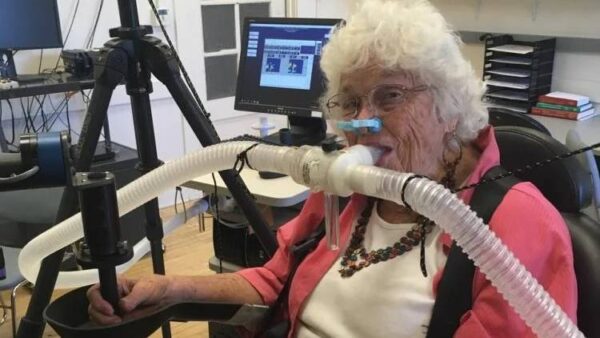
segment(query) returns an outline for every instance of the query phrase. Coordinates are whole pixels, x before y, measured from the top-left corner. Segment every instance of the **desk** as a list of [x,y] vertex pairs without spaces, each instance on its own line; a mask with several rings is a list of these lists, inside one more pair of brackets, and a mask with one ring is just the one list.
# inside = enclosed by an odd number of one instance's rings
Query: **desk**
[[[544,125],[551,133],[553,137],[563,143],[565,142],[567,133],[569,130],[574,129],[579,133],[583,142],[589,145],[600,142],[600,115],[587,120],[579,121],[573,121],[564,119],[541,116],[530,114],[530,116]],[[600,149],[596,148],[594,151],[595,156],[600,156]]]
[[[258,203],[274,207],[287,207],[295,205],[305,200],[309,194],[309,188],[293,181],[289,176],[271,179],[264,179],[260,178],[257,171],[249,169],[244,169],[240,175],[251,193],[254,195]],[[213,193],[214,189],[212,176],[209,174],[197,178],[183,184],[184,187],[203,191],[207,193]],[[230,196],[229,191],[219,175],[215,174],[218,194]]]
[[6,89],[0,90],[0,100],[7,99],[49,94],[74,91],[78,91],[86,89],[92,89],[94,86],[94,78],[87,78],[83,79],[73,78],[71,74],[67,73],[62,73],[60,74],[51,74],[45,81],[26,83],[21,84],[16,88]]

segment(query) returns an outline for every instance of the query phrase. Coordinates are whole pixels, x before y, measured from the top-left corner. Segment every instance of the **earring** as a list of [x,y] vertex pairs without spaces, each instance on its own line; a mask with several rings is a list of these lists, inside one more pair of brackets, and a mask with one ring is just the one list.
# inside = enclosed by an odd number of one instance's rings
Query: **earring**
[[[453,190],[456,186],[455,177],[456,169],[463,156],[463,152],[462,145],[458,137],[455,132],[451,132],[453,133],[446,134],[445,141],[445,145],[444,150],[442,154],[442,159],[444,172],[444,176],[440,183],[447,188]],[[450,160],[450,154],[458,152],[458,155],[452,160]],[[450,145],[454,142],[454,146]],[[455,148],[454,152],[451,148]]]

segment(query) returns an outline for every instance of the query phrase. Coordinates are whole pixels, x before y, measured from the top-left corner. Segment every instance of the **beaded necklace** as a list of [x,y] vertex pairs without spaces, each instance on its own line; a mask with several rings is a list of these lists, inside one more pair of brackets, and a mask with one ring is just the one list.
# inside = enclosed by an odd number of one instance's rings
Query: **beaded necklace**
[[374,206],[374,200],[370,199],[357,222],[357,225],[352,235],[351,241],[342,258],[341,263],[340,275],[344,278],[350,277],[357,272],[374,264],[392,259],[409,251],[418,244],[421,243],[421,252],[420,265],[424,276],[427,276],[425,265],[424,245],[426,235],[432,231],[435,223],[423,216],[419,215],[416,223],[407,234],[390,246],[380,249],[367,252],[363,244],[367,226],[369,220]]
[[[352,235],[351,241],[342,258],[339,272],[342,278],[346,278],[350,277],[359,271],[373,264],[389,260],[401,255],[413,249],[416,245],[420,243],[420,268],[425,278],[427,276],[425,261],[425,243],[426,235],[432,231],[436,223],[419,214],[416,223],[407,233],[396,242],[390,246],[380,249],[367,252],[363,244],[366,228],[372,212],[374,204],[374,198],[369,198],[366,207],[357,221],[357,225]],[[445,155],[443,155],[443,167],[445,174],[440,182],[447,188],[454,189],[456,169],[463,156],[462,145],[454,132],[451,137],[457,141],[458,147],[458,156],[452,161],[447,160]]]

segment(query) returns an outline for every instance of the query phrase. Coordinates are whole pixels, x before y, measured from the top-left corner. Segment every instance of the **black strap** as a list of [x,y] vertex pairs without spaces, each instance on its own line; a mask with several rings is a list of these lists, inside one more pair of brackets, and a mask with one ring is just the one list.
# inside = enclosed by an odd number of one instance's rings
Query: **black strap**
[[[437,295],[427,333],[427,338],[452,338],[459,326],[461,317],[472,308],[472,288],[475,268],[473,263],[457,244],[453,242],[437,292]],[[494,212],[512,186],[520,182],[513,175],[503,179],[480,185],[475,188],[471,201],[470,206],[487,225]],[[506,172],[500,167],[494,167],[488,171],[484,177],[493,177]]]
[[259,336],[262,338],[282,338],[286,337],[290,328],[289,320],[287,320],[276,323],[277,317],[287,306],[290,286],[298,267],[305,257],[316,248],[318,244],[325,234],[325,224],[323,220],[316,230],[307,238],[302,240],[294,245],[291,249],[293,264],[288,277],[277,299],[272,307],[264,322],[266,329]]

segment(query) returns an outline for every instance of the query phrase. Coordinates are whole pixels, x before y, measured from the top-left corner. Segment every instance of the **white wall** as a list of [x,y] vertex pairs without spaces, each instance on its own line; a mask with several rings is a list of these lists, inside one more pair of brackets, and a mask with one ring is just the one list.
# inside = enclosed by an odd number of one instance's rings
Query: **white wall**
[[464,31],[536,35],[544,35],[558,37],[572,37],[597,39],[600,35],[600,26],[598,22],[600,18],[600,2],[596,0],[495,0],[431,0],[457,29]]

